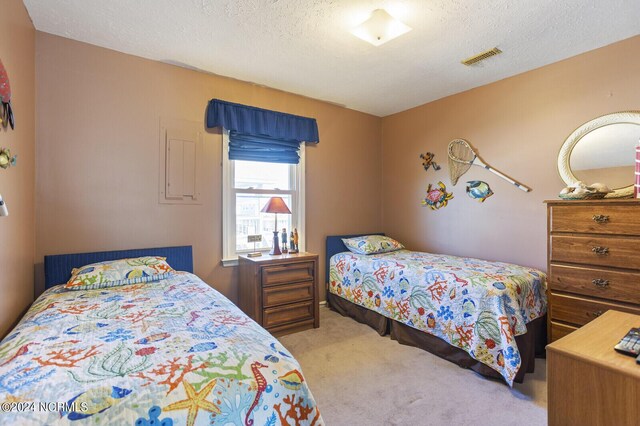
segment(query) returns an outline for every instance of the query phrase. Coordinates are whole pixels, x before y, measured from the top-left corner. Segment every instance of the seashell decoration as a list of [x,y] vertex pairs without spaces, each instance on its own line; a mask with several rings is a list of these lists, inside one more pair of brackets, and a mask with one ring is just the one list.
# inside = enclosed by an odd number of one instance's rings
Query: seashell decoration
[[604,198],[609,193],[613,192],[609,187],[602,183],[594,183],[588,186],[581,181],[578,181],[573,184],[562,189],[559,194],[559,197],[565,199],[591,199]]

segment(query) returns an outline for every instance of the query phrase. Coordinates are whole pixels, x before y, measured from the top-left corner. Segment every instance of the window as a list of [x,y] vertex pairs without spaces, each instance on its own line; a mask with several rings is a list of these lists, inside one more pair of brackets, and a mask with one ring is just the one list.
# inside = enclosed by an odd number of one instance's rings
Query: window
[[223,266],[231,266],[237,264],[237,255],[254,251],[254,243],[248,243],[248,235],[262,234],[262,241],[255,244],[257,251],[269,252],[273,243],[273,232],[275,228],[275,215],[260,212],[271,196],[281,196],[293,214],[278,214],[277,220],[279,241],[282,246],[281,231],[285,227],[288,235],[296,227],[300,236],[299,244],[301,251],[304,250],[304,165],[305,161],[304,144],[300,144],[300,164],[275,163],[234,160],[228,159],[228,149],[229,141],[228,132],[224,130],[223,138]]

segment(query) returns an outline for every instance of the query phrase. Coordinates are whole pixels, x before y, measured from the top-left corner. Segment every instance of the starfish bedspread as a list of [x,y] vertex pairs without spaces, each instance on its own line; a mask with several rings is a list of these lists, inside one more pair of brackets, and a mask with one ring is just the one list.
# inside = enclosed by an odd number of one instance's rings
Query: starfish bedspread
[[176,272],[172,277],[155,282],[129,285],[100,290],[66,291],[60,286],[53,287],[40,296],[19,324],[0,344],[0,424],[59,424],[212,425],[321,425],[323,421],[297,361],[274,337],[248,317],[231,302],[196,276],[185,272]]

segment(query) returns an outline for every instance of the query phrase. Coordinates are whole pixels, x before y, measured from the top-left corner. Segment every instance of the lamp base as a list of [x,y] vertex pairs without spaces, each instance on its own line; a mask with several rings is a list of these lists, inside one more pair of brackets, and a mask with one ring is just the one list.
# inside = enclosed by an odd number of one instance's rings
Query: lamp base
[[272,255],[280,255],[282,254],[279,246],[279,240],[278,233],[277,229],[274,233],[273,241],[273,245],[272,249],[269,254]]

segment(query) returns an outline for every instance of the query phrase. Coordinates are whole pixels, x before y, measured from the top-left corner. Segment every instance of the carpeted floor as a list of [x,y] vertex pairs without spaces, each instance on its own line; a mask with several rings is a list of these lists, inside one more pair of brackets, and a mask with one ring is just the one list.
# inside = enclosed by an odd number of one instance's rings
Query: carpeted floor
[[327,425],[520,425],[547,425],[546,365],[544,360],[536,359],[536,374],[527,375],[524,384],[517,384],[511,389],[504,383],[483,378],[472,371],[464,369],[420,349],[401,345],[387,337],[381,337],[371,328],[323,307],[321,311],[321,328],[284,336],[279,339],[293,354],[301,364],[305,377],[318,404]]

